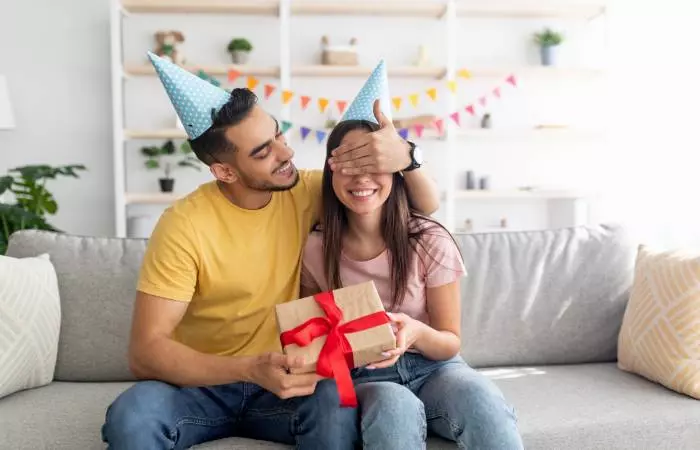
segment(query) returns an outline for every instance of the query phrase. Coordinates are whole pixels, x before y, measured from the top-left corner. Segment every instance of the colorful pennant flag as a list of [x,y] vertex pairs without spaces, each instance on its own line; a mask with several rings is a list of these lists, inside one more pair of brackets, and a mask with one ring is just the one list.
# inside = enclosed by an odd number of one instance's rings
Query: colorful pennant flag
[[409,94],[409,99],[412,105],[415,107],[418,105],[419,97],[419,95],[417,94],[411,94],[410,96]]
[[281,122],[282,128],[281,126],[281,131],[284,135],[292,126],[292,123],[288,121],[283,121]]
[[417,137],[422,137],[424,126],[420,124],[413,125],[416,132]]
[[233,83],[238,79],[241,74],[242,73],[234,69],[230,69],[228,72],[228,81],[229,83]]
[[322,143],[325,138],[326,134],[326,132],[322,130],[317,130],[316,133],[317,139],[319,143]]
[[444,132],[444,123],[443,119],[438,119],[435,121],[435,125],[440,135],[442,135]]
[[252,76],[249,76],[247,80],[247,86],[249,90],[254,90],[257,86],[259,82],[260,81],[256,78]]
[[311,100],[312,99],[308,96],[302,96],[301,99],[301,104],[302,110],[306,109],[306,108]]
[[515,87],[516,85],[516,79],[514,75],[511,75],[505,80],[509,83]]
[[501,98],[501,92],[499,87],[496,87],[493,91],[494,96],[498,98]]
[[339,100],[335,102],[337,103],[336,104],[340,114],[342,115],[344,112],[347,105],[347,102],[345,101]]
[[460,126],[460,116],[458,111],[453,113],[450,116],[457,125]]
[[483,96],[479,98],[479,102],[482,106],[486,106],[486,102],[487,102],[486,96]]
[[289,103],[293,97],[293,92],[288,90],[284,90],[282,93],[282,100],[285,105]]
[[437,89],[435,88],[431,88],[426,91],[426,92],[429,97],[431,97],[432,100],[435,101],[437,96]]
[[456,93],[457,86],[457,82],[453,80],[447,81],[448,87],[451,91],[451,92]]
[[275,89],[275,86],[270,84],[266,84],[265,87],[265,98],[268,99]]
[[329,100],[325,98],[319,98],[318,103],[320,111],[321,112],[323,113],[325,110],[329,102]]
[[392,100],[393,105],[397,111],[399,110],[401,105],[402,101],[401,97],[394,97]]
[[471,73],[466,69],[462,69],[457,72],[457,75],[463,78],[467,78],[465,79],[471,78]]
[[311,129],[307,127],[303,127],[303,125],[300,129],[302,140],[305,140],[309,133],[310,133]]
[[465,109],[470,115],[474,116],[475,114],[475,109],[473,105],[470,105],[465,108]]
[[408,135],[409,131],[407,128],[403,128],[398,131],[399,135],[405,140],[408,139]]

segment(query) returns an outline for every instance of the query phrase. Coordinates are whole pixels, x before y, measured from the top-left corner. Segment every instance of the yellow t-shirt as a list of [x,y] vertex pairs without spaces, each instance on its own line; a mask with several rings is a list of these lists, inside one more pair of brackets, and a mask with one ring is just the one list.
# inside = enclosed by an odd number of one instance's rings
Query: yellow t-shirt
[[254,355],[269,351],[281,351],[274,311],[274,305],[299,298],[301,254],[311,228],[318,218],[321,198],[321,171],[300,171],[300,182],[288,191],[274,192],[270,203],[260,210],[245,210],[234,205],[222,194],[215,182],[209,182],[175,203],[164,212],[150,238],[143,262],[137,289],[148,294],[189,303],[186,313],[173,334],[176,340],[198,351],[221,355]]

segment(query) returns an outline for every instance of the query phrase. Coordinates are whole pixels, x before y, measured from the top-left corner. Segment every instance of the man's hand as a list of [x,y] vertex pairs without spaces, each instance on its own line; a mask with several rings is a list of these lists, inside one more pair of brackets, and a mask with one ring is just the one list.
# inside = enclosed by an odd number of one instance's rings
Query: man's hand
[[313,394],[314,393],[317,382],[323,378],[314,373],[306,374],[291,374],[287,373],[287,369],[303,367],[303,362],[302,358],[295,358],[290,356],[277,353],[268,353],[257,358],[251,371],[250,381],[273,393],[282,399],[288,399],[293,397],[304,396]]
[[377,362],[367,366],[368,369],[386,368],[395,364],[402,355],[420,339],[425,330],[428,326],[424,323],[413,318],[403,313],[395,313],[397,314],[388,313],[392,323],[398,330],[396,335],[397,339],[397,348],[386,352],[387,359]]
[[357,175],[369,173],[394,173],[402,170],[409,166],[411,162],[409,144],[399,135],[391,121],[382,113],[379,100],[374,102],[374,114],[380,126],[378,131],[367,134],[356,140],[341,145],[332,151],[332,155],[329,162],[332,171],[339,171],[345,175]]

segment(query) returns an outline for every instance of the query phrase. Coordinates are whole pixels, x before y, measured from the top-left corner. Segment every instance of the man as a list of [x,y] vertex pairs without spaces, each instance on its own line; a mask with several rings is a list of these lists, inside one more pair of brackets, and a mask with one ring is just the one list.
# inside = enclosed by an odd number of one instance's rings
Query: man
[[[274,311],[275,304],[298,298],[300,277],[300,255],[310,229],[319,216],[321,171],[298,171],[292,162],[293,154],[277,121],[258,106],[253,92],[237,88],[230,94],[153,55],[149,55],[188,133],[195,155],[209,166],[216,180],[205,184],[167,209],[153,232],[143,262],[136,295],[129,352],[130,368],[141,381],[119,396],[108,409],[102,437],[111,449],[179,449],[219,438],[237,436],[294,444],[301,449],[353,449],[359,441],[356,410],[340,407],[334,380],[322,380],[315,374],[292,375],[287,371],[304,363],[281,353]],[[390,172],[420,166],[410,155],[412,146],[401,140],[388,119],[380,113],[376,103],[375,110],[383,127],[378,133],[339,151],[332,164],[335,169],[361,173],[370,169]],[[415,205],[425,213],[432,213],[438,201],[433,184],[419,169],[405,172]]]

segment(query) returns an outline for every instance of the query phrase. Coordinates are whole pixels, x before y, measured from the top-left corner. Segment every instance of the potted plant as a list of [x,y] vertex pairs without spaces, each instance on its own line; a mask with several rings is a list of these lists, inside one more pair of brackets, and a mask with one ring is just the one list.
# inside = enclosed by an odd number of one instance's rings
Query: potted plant
[[235,38],[230,41],[227,48],[232,57],[233,63],[238,64],[245,64],[248,60],[249,53],[252,51],[252,45],[247,39],[243,38]]
[[540,52],[541,64],[545,66],[550,66],[555,64],[556,56],[555,50],[563,42],[563,35],[549,28],[545,28],[543,31],[534,34],[534,39],[540,48]]
[[14,202],[0,202],[0,254],[4,256],[10,235],[17,231],[25,229],[33,229],[51,231],[59,231],[45,219],[47,215],[54,215],[58,210],[58,205],[54,196],[46,187],[46,181],[55,179],[60,176],[79,178],[77,171],[87,169],[82,165],[70,165],[55,167],[47,165],[31,165],[10,169],[7,176],[0,176],[0,201],[5,192],[13,194]]
[[142,147],[141,152],[146,158],[145,165],[147,169],[158,169],[162,168],[164,171],[164,177],[159,179],[161,192],[172,192],[174,188],[174,184],[175,180],[171,177],[171,173],[174,167],[188,167],[200,171],[201,167],[198,159],[192,155],[192,150],[188,142],[184,141],[180,147],[180,158],[176,159],[176,155],[177,151],[173,140],[168,140],[161,146]]

